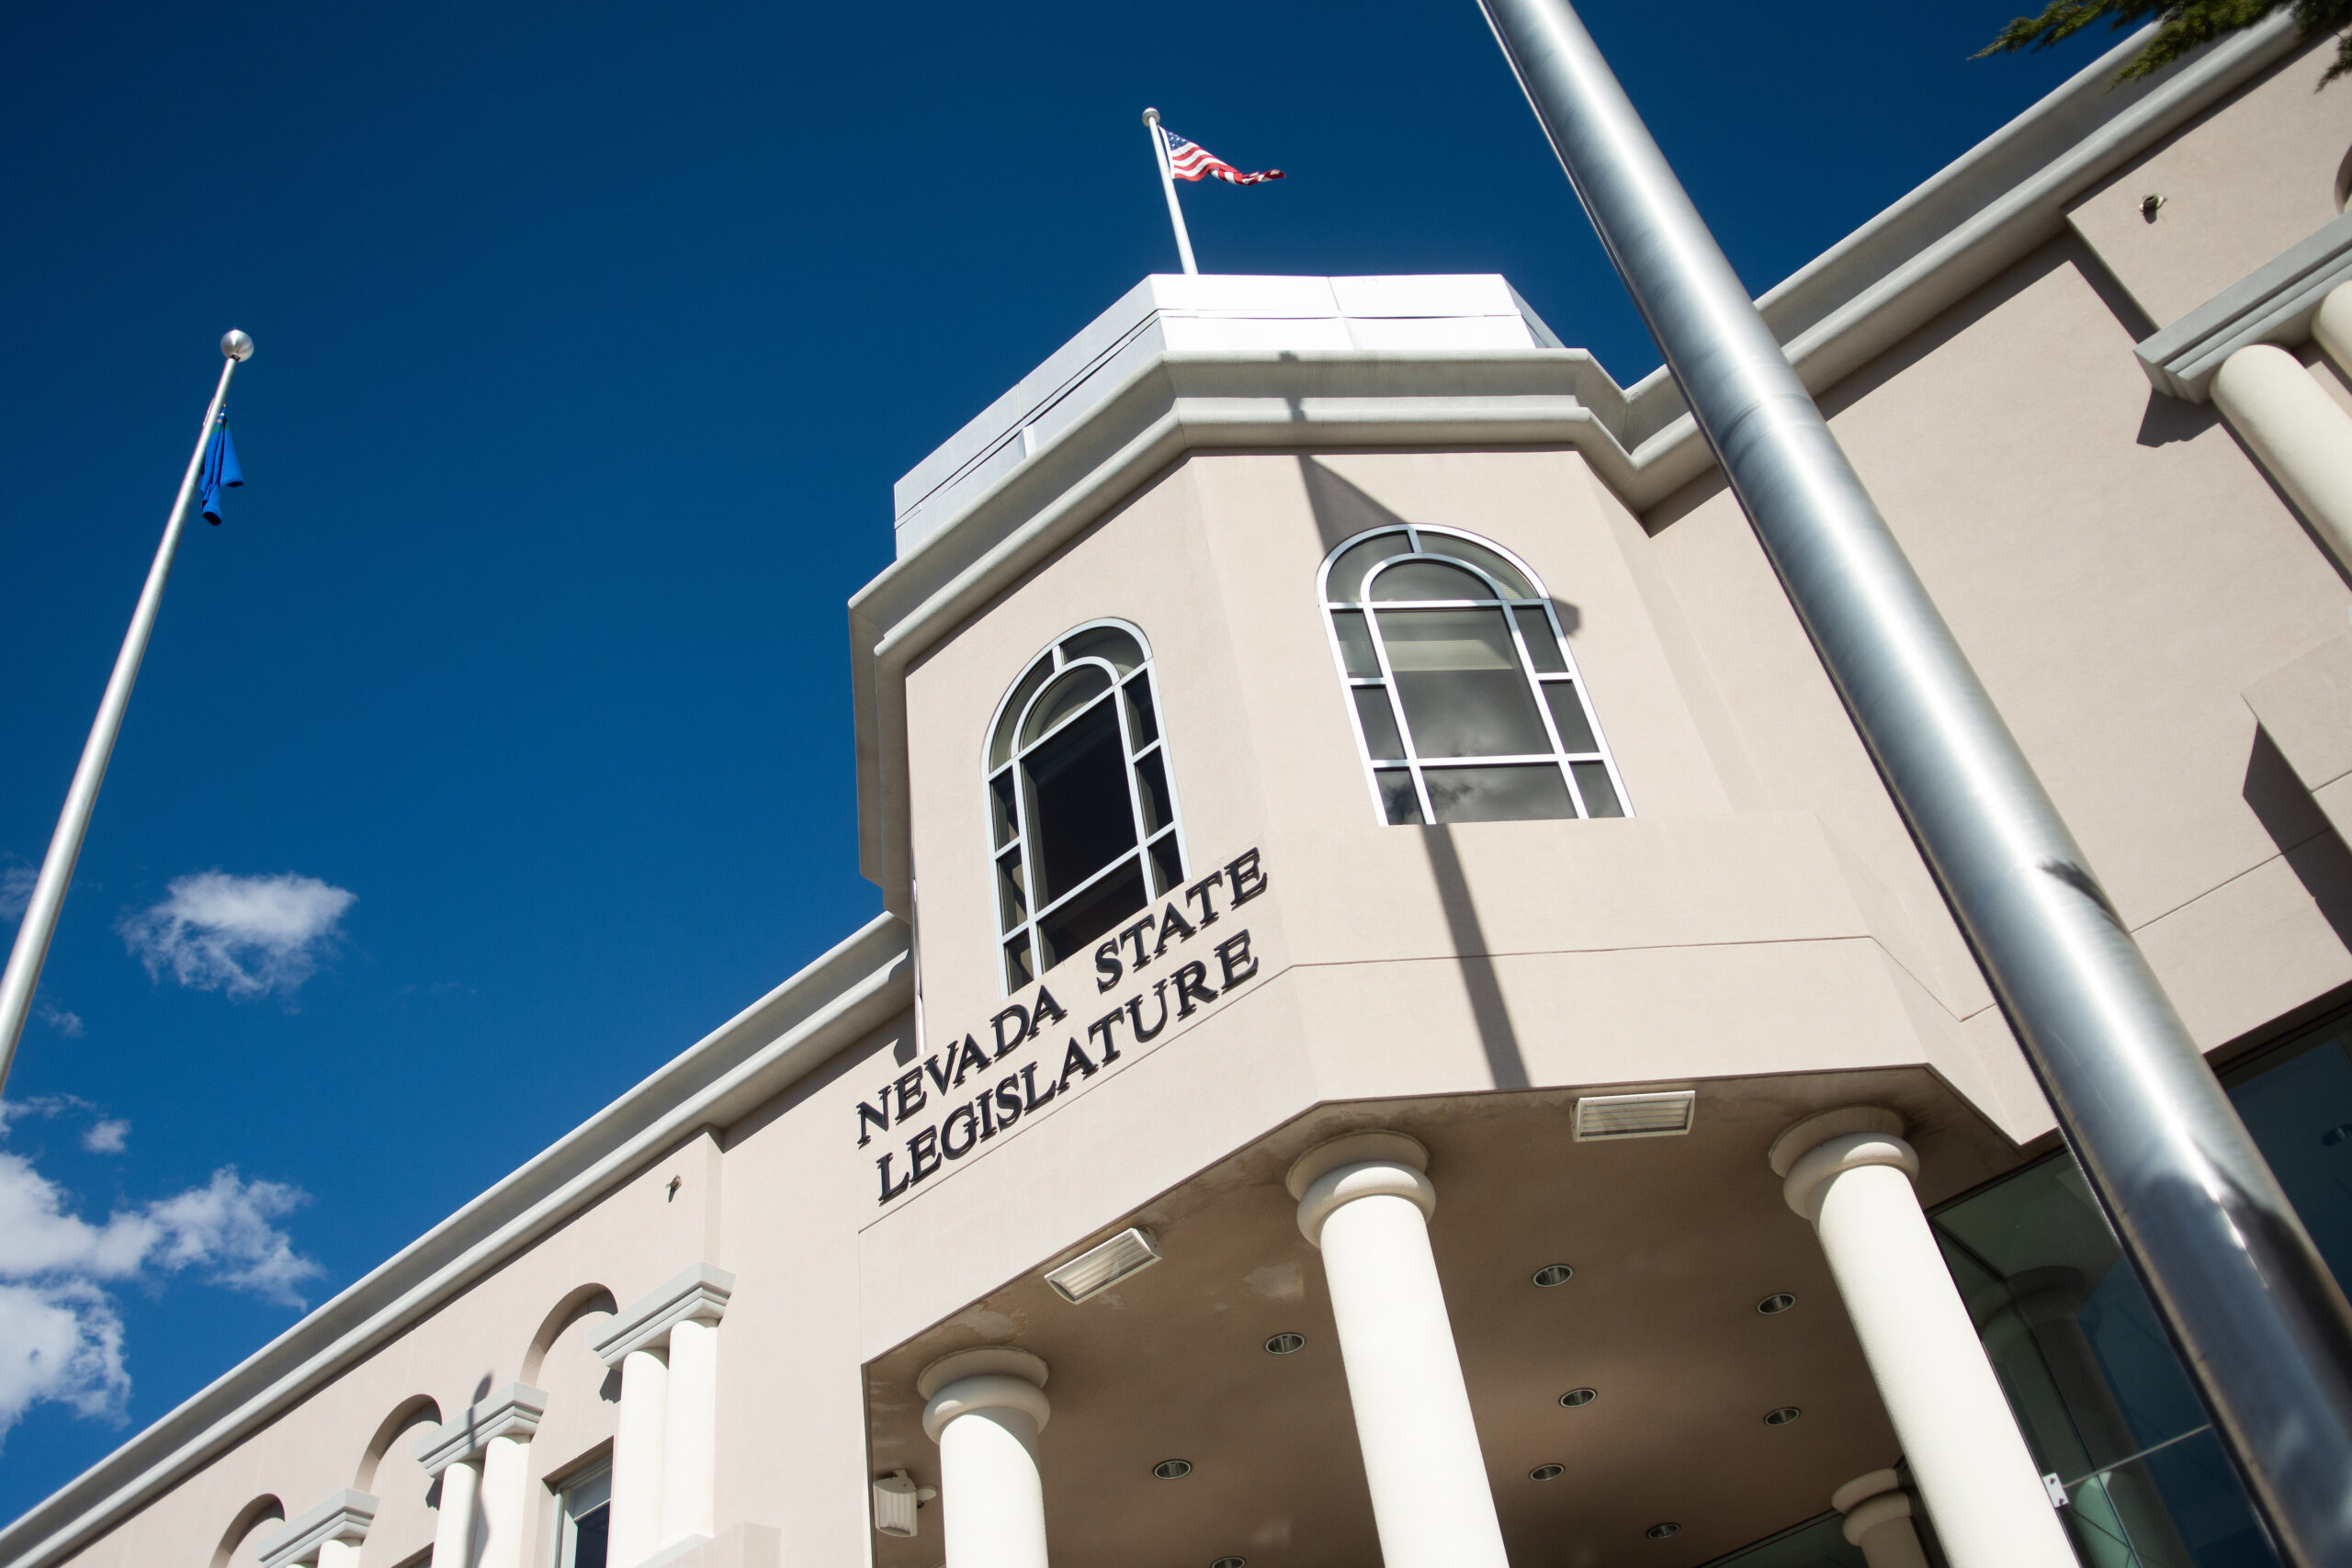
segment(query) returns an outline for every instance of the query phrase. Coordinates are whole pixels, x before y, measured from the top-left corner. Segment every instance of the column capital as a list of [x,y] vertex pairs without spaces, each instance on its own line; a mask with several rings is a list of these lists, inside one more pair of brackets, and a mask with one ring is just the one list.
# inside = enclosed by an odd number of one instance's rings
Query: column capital
[[1832,1138],[1849,1134],[1874,1133],[1900,1137],[1907,1131],[1904,1117],[1889,1108],[1866,1105],[1850,1105],[1812,1114],[1792,1124],[1774,1139],[1766,1156],[1773,1174],[1786,1179],[1800,1158]]
[[689,1320],[718,1324],[731,1296],[736,1276],[707,1262],[698,1262],[619,1312],[590,1348],[607,1367],[616,1365],[633,1350],[662,1348],[674,1325]]
[[1028,1415],[1041,1432],[1050,1417],[1050,1404],[1042,1390],[1050,1373],[1046,1362],[1035,1354],[1012,1346],[977,1347],[950,1354],[930,1363],[917,1377],[917,1393],[928,1402],[922,1417],[925,1432],[935,1443],[947,1424],[961,1415],[992,1408],[1016,1410]]
[[1310,1186],[1326,1174],[1340,1168],[1357,1164],[1396,1163],[1425,1174],[1430,1162],[1427,1147],[1410,1135],[1386,1129],[1344,1134],[1312,1145],[1294,1161],[1286,1175],[1285,1185],[1293,1199],[1303,1199]]
[[334,1541],[363,1542],[379,1506],[378,1497],[352,1489],[344,1489],[331,1495],[327,1499],[285,1525],[279,1532],[262,1542],[258,1553],[263,1568],[283,1568],[315,1560],[322,1546]]
[[458,1420],[446,1423],[423,1438],[415,1448],[416,1458],[428,1475],[438,1475],[451,1465],[477,1458],[492,1439],[499,1437],[530,1438],[544,1415],[548,1395],[538,1389],[517,1382],[493,1392],[487,1399],[469,1407]]
[[1287,1190],[1299,1200],[1296,1223],[1310,1244],[1319,1247],[1324,1224],[1334,1212],[1358,1198],[1397,1195],[1414,1203],[1426,1218],[1434,1215],[1436,1190],[1425,1173],[1429,1157],[1425,1147],[1410,1136],[1386,1130],[1346,1134],[1312,1146],[1293,1164],[1286,1179]]

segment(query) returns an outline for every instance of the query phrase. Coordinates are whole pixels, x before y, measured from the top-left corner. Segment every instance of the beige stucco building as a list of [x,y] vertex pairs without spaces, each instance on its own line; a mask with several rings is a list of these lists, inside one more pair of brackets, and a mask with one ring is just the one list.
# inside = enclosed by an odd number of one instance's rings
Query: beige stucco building
[[[897,562],[852,601],[862,858],[888,910],[4,1532],[9,1567],[1001,1568],[1653,1564],[2198,1564],[2275,1562],[1978,971],[1765,558],[1663,372],[1628,389],[1547,330],[1500,278],[1150,277],[900,482]],[[2352,622],[2351,85],[2313,92],[2324,58],[2272,25],[2128,90],[2096,65],[1771,293],[1764,310],[2339,1275],[2352,1263]]]

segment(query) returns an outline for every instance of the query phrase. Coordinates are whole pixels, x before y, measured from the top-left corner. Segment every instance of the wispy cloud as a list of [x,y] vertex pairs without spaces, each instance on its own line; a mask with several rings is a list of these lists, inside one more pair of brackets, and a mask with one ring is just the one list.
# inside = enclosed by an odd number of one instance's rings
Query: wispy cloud
[[[107,1288],[186,1273],[296,1310],[305,1305],[296,1288],[322,1275],[320,1265],[299,1255],[277,1223],[308,1199],[288,1184],[243,1179],[232,1167],[216,1171],[209,1183],[141,1206],[117,1210],[99,1224],[75,1214],[64,1191],[20,1156],[0,1151],[0,1433],[6,1433],[35,1402],[61,1402],[85,1416],[120,1419],[130,1391],[121,1318]],[[128,1125],[102,1119],[85,1141]]]
[[0,919],[15,919],[22,916],[28,905],[38,876],[36,868],[24,865],[11,865],[0,869]]
[[290,995],[315,972],[319,958],[338,937],[340,919],[356,896],[316,878],[290,873],[273,876],[237,876],[216,870],[176,878],[168,885],[166,898],[147,909],[124,916],[119,928],[131,952],[141,959],[153,979],[168,974],[180,985],[198,989],[218,989],[237,999],[277,992]]
[[82,1146],[85,1151],[97,1154],[119,1154],[125,1151],[131,1123],[126,1119],[101,1118],[85,1130],[81,1138]]
[[57,1007],[53,1004],[44,1000],[36,1005],[36,1014],[42,1021],[49,1024],[69,1038],[81,1038],[85,1032],[85,1022],[78,1014]]

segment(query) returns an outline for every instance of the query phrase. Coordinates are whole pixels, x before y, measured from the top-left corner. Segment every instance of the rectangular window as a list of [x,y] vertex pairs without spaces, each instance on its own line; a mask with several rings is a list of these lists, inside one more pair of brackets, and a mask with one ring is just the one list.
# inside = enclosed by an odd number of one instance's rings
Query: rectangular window
[[556,1568],[607,1568],[607,1547],[610,1509],[610,1467],[603,1466],[565,1484],[560,1495],[559,1539]]

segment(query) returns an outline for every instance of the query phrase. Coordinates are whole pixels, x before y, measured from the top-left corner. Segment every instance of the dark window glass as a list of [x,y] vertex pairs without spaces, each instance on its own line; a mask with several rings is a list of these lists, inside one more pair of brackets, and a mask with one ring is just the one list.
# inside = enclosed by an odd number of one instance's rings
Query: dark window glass
[[607,1568],[610,1508],[608,1505],[593,1510],[575,1520],[571,1568]]
[[1027,935],[1023,933],[1007,943],[1004,950],[1006,982],[1008,991],[1034,981]]
[[1377,678],[1382,672],[1363,611],[1345,610],[1333,612],[1332,617],[1342,653],[1344,666],[1350,676]]
[[1596,751],[1598,747],[1574,684],[1566,681],[1544,684],[1543,690],[1564,750],[1571,754]]
[[1494,599],[1497,595],[1495,589],[1468,570],[1449,563],[1427,558],[1416,558],[1391,565],[1372,581],[1371,590],[1374,600],[1382,602],[1428,600]]
[[1371,757],[1375,760],[1401,758],[1404,754],[1402,740],[1393,715],[1385,688],[1378,686],[1360,686],[1351,689],[1363,728],[1365,743]]
[[1378,619],[1418,754],[1425,758],[1542,754],[1551,750],[1500,609],[1385,610]]
[[1599,761],[1571,763],[1578,792],[1582,795],[1589,816],[1595,818],[1622,817],[1623,812],[1609,779],[1606,768]]
[[1328,578],[1328,595],[1333,602],[1352,602],[1361,599],[1363,579],[1372,567],[1381,561],[1410,551],[1409,538],[1402,530],[1369,538],[1348,549],[1333,565]]
[[1043,905],[1061,897],[1114,859],[1135,848],[1136,840],[1125,758],[1115,712],[1105,703],[1086,712],[1023,757],[1022,765],[1028,799],[1031,863],[1037,877],[1032,898]]
[[1097,665],[1083,665],[1069,670],[1038,700],[1022,728],[1021,742],[1026,746],[1107,690],[1112,685],[1111,677]]
[[1566,665],[1546,614],[1540,606],[1516,606],[1513,612],[1534,669],[1540,673],[1559,673],[1566,671]]
[[1150,846],[1155,894],[1165,896],[1173,890],[1182,876],[1180,849],[1175,833],[1171,829],[1155,840]]
[[1131,862],[1038,922],[1044,965],[1048,968],[1088,949],[1107,931],[1143,908],[1147,899],[1142,874],[1136,860]]
[[1154,703],[1148,674],[1128,681],[1123,689],[1127,700],[1132,744],[1139,750],[1157,739],[1159,735]]
[[1424,774],[1430,801],[1439,823],[1574,818],[1575,810],[1556,765],[1547,763],[1497,767],[1430,769]]
[[1001,856],[997,863],[1001,930],[1008,931],[1026,917],[1027,909],[1021,857],[1017,850]]
[[1001,848],[1012,840],[1017,829],[1017,823],[1012,771],[1008,769],[991,777],[989,784],[993,841],[994,847]]
[[1061,646],[1065,660],[1073,661],[1089,656],[1107,660],[1123,676],[1143,662],[1143,651],[1134,636],[1120,627],[1092,627],[1067,638]]
[[1139,786],[1145,834],[1152,834],[1173,823],[1173,815],[1163,769],[1162,753],[1156,751],[1135,763],[1135,773]]
[[1375,776],[1387,821],[1393,825],[1419,825],[1423,821],[1419,799],[1410,773],[1403,770],[1387,770],[1377,773]]

